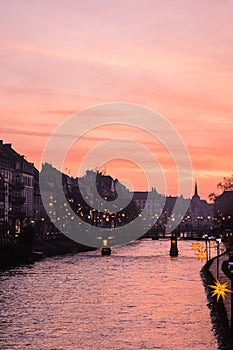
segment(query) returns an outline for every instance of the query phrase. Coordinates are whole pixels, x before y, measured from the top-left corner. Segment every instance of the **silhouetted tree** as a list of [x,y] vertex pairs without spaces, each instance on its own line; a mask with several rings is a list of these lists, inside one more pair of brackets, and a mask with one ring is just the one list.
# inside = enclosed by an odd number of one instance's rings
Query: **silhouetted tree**
[[218,183],[217,186],[217,187],[222,189],[226,191],[233,191],[233,174],[230,176],[224,177],[222,182]]
[[208,197],[210,201],[210,202],[214,202],[216,198],[216,194],[213,192],[209,194]]

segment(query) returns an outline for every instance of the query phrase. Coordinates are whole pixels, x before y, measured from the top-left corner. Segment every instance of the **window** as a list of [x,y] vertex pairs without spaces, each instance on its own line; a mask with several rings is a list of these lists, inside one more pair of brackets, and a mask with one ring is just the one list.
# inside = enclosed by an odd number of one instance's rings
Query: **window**
[[27,202],[31,203],[33,199],[33,195],[31,190],[29,188],[28,191],[27,189],[25,193],[26,197],[26,202]]
[[24,174],[23,179],[24,185],[28,186],[29,187],[33,186],[32,185],[32,178],[29,176],[25,176]]
[[0,218],[3,219],[5,218],[5,213],[4,208],[0,208]]

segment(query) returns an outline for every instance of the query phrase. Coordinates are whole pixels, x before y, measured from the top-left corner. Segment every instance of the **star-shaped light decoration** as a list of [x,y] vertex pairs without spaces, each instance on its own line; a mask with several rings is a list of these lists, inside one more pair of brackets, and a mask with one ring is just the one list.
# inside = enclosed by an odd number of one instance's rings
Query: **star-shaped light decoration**
[[193,251],[197,251],[203,249],[204,247],[205,246],[201,243],[192,243],[192,249]]
[[200,250],[198,254],[198,260],[202,261],[206,259],[207,257],[206,250]]
[[193,251],[197,251],[199,248],[199,247],[198,243],[192,243],[192,249]]
[[214,297],[216,294],[217,298],[217,303],[219,300],[221,296],[224,300],[226,297],[226,293],[232,293],[232,291],[228,289],[227,290],[228,282],[226,282],[222,284],[221,283],[219,280],[214,281],[215,285],[209,285],[209,287],[213,289],[211,296]]

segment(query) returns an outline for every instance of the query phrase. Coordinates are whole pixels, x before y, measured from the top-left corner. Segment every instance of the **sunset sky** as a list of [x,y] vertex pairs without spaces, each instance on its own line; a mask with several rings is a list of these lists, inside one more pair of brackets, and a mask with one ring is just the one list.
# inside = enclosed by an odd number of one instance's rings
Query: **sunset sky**
[[[43,150],[50,136],[57,126],[73,114],[93,105],[110,102],[127,102],[146,106],[158,112],[174,126],[182,137],[190,153],[195,177],[198,181],[200,197],[206,198],[210,192],[216,191],[216,185],[223,177],[233,173],[232,151],[233,147],[233,23],[233,0],[164,1],[156,0],[121,0],[116,2],[104,0],[90,1],[73,0],[47,1],[11,0],[0,2],[0,31],[1,35],[0,56],[0,97],[1,137],[5,142],[12,143],[15,150],[24,155],[39,168]],[[135,142],[144,143],[161,161],[161,165],[168,179],[167,193],[175,195],[177,187],[177,176],[173,174],[174,164],[167,162],[167,150],[149,137],[138,131],[131,133]],[[119,128],[104,131],[100,128],[92,132],[81,140],[76,152],[67,166],[73,174],[82,157],[93,145],[110,137],[119,136]],[[121,179],[125,178],[134,185],[134,189],[144,190],[144,183],[141,176],[136,176],[136,167],[119,160],[106,165],[106,172]]]

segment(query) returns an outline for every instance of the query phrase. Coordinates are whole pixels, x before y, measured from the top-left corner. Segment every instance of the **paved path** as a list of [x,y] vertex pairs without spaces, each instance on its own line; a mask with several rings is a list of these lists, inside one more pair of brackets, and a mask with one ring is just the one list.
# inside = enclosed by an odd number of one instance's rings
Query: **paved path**
[[[222,265],[224,261],[228,261],[229,257],[228,254],[224,254],[224,255],[219,256],[219,281],[222,283],[228,282],[228,288],[231,289],[231,283],[230,279],[226,276],[222,270]],[[230,325],[231,311],[231,293],[227,293],[227,295],[224,301],[224,305],[226,310],[229,322],[229,326]],[[209,270],[215,279],[217,279],[217,258],[215,258],[212,263],[209,269]]]

